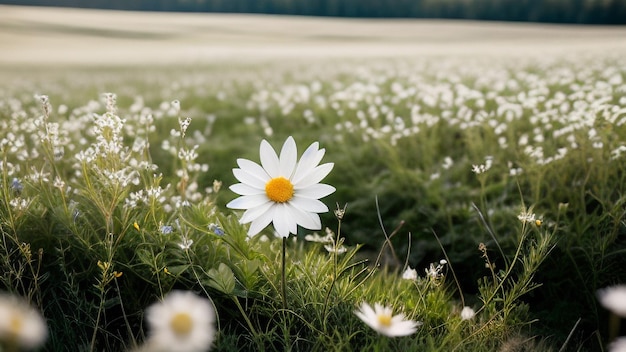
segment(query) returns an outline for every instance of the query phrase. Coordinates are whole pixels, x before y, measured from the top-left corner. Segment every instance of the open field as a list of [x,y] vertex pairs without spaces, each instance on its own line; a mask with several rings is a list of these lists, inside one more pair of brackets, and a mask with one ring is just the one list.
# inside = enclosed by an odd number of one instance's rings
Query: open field
[[[0,273],[0,289],[27,301],[38,313],[32,314],[0,294],[0,323],[15,319],[11,330],[0,324],[0,350],[17,350],[15,343],[43,344],[46,351],[153,351],[158,344],[177,351],[203,351],[210,343],[215,351],[617,351],[610,343],[626,333],[619,303],[626,271],[626,28],[431,21],[386,21],[232,15],[166,14],[9,7],[0,7]],[[44,317],[41,335],[20,322],[40,313]],[[404,324],[387,311],[369,312],[364,304],[383,305],[404,316]],[[603,288],[617,285],[617,304],[604,304]],[[277,162],[264,139],[282,156]]]
[[0,63],[55,64],[176,64],[228,61],[249,61],[285,59],[346,58],[450,56],[510,56],[574,55],[607,52],[617,54],[626,52],[626,28],[545,25],[516,23],[496,23],[425,20],[373,20],[214,14],[173,14],[0,6]]

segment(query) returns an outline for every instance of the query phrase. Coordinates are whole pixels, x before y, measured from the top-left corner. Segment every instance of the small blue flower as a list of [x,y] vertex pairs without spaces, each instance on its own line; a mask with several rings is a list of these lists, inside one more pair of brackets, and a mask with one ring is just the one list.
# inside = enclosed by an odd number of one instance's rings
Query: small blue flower
[[165,234],[169,234],[173,232],[173,227],[168,225],[163,225],[160,230],[162,234],[167,235]]
[[208,229],[214,233],[219,236],[223,236],[225,234],[224,230],[219,227],[220,226],[214,223],[212,223],[208,225]]
[[15,192],[16,194],[20,194],[23,189],[23,186],[19,179],[15,178],[13,178],[13,179],[10,186],[11,190]]

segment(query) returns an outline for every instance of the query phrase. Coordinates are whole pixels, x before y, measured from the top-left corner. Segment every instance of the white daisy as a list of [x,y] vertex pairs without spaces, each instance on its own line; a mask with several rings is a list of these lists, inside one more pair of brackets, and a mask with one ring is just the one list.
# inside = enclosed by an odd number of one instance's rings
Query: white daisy
[[226,205],[230,208],[246,210],[240,219],[241,223],[251,223],[248,235],[253,236],[257,234],[271,222],[279,236],[286,238],[290,233],[296,234],[298,225],[311,230],[321,230],[321,222],[318,214],[330,210],[319,199],[334,192],[335,188],[329,185],[318,183],[333,169],[334,163],[319,164],[325,153],[325,149],[319,149],[319,144],[315,142],[308,147],[297,162],[297,146],[293,138],[289,137],[282,146],[279,157],[267,141],[263,140],[260,147],[260,155],[261,165],[246,159],[237,159],[238,168],[233,169],[234,175],[241,183],[230,186],[230,190],[242,196],[233,200]]
[[48,330],[44,320],[40,313],[26,304],[26,303],[16,297],[7,295],[0,295],[0,339],[12,345],[22,346],[22,348],[31,349],[41,346],[45,341],[48,335]]
[[405,320],[404,314],[392,315],[392,309],[389,307],[384,307],[376,302],[374,309],[367,303],[363,302],[358,310],[354,312],[359,318],[373,329],[379,333],[390,337],[405,336],[413,334],[422,323],[409,320]]
[[162,302],[155,303],[146,310],[146,319],[150,328],[150,335],[147,345],[151,347],[151,350],[162,351],[193,352],[200,352],[209,350],[213,342],[215,334],[214,322],[216,317],[212,303],[208,300],[200,297],[189,291],[173,291],[166,296]]
[[603,306],[617,315],[624,317],[626,317],[626,285],[617,285],[598,290],[597,295],[600,302]]

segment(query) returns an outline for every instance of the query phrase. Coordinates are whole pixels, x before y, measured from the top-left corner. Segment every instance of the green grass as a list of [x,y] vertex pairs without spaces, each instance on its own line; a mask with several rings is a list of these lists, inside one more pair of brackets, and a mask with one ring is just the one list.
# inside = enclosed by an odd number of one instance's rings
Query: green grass
[[[50,325],[50,336],[44,350],[131,350],[145,341],[144,309],[173,289],[186,289],[212,298],[217,308],[219,332],[213,350],[305,351],[418,350],[439,351],[602,350],[608,341],[606,312],[596,304],[596,289],[625,281],[624,185],[626,121],[626,67],[622,59],[603,58],[594,60],[557,60],[468,62],[455,59],[392,61],[307,62],[284,65],[226,65],[168,68],[3,68],[0,87],[1,173],[0,221],[3,239],[0,251],[1,289],[23,297],[40,309]],[[336,257],[327,253],[321,245],[304,241],[304,230],[287,242],[287,310],[282,310],[281,279],[281,241],[274,239],[270,230],[248,241],[245,226],[238,223],[238,213],[224,207],[235,195],[226,188],[236,182],[231,171],[240,157],[258,161],[259,142],[265,138],[276,148],[291,134],[301,149],[317,140],[335,167],[325,181],[338,189],[323,201],[331,208],[348,203],[341,225],[331,212],[322,215],[322,225],[338,233],[350,250]],[[388,305],[423,324],[413,336],[393,339],[379,336],[352,313],[362,301]],[[432,279],[423,270],[445,258],[442,278]],[[465,304],[478,312],[473,320],[462,321],[459,314]],[[179,118],[193,118],[184,137],[170,131],[179,131]],[[415,281],[400,278],[407,264],[421,276]],[[120,125],[94,131],[94,117]],[[46,94],[52,106],[48,113],[34,94]],[[107,105],[104,92],[116,93],[116,106]],[[540,222],[517,219],[522,212],[533,213]],[[178,153],[195,149],[198,157],[185,160]],[[188,251],[179,246],[184,238],[194,240]],[[225,234],[217,235],[209,224],[218,224]],[[478,174],[471,170],[482,163],[487,170]],[[173,108],[172,100],[180,100],[180,112]],[[101,140],[110,142],[108,152]]]

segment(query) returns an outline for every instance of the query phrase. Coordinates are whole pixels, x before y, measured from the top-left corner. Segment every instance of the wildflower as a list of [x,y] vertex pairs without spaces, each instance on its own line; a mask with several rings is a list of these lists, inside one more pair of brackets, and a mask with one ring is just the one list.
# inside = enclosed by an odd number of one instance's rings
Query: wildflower
[[408,267],[407,268],[404,272],[403,271],[402,278],[408,280],[413,280],[411,281],[417,280],[418,274],[417,276],[417,272],[415,269]]
[[532,223],[536,222],[536,215],[530,211],[522,210],[522,212],[517,216],[518,218],[521,222]]
[[423,323],[410,320],[406,320],[403,314],[392,316],[392,309],[389,307],[385,307],[377,303],[375,304],[374,309],[367,303],[363,302],[358,310],[354,311],[355,315],[377,332],[383,335],[391,337],[412,335],[421,324]]
[[138,231],[140,231],[140,227],[138,223],[136,221],[133,223],[133,227]]
[[14,177],[11,183],[10,188],[15,194],[20,195],[23,189],[23,186],[19,179],[15,178]]
[[223,229],[217,224],[213,223],[212,223],[208,225],[208,229],[215,234],[219,236],[223,236],[225,233]]
[[190,248],[194,241],[192,240],[193,239],[183,238],[181,243],[178,244],[179,247],[184,250],[188,250]]
[[215,193],[219,192],[222,186],[222,181],[216,180],[213,181],[213,186],[212,191]]
[[493,157],[491,156],[486,156],[485,159],[485,164],[476,165],[472,165],[472,172],[479,174],[485,173],[486,171],[490,170],[493,164]]
[[65,186],[65,182],[58,176],[56,176],[54,180],[53,186],[60,189],[62,191]]
[[194,352],[207,351],[213,342],[215,335],[214,325],[216,316],[214,309],[210,301],[200,297],[191,292],[179,291],[172,291],[161,302],[153,304],[146,311],[146,319],[150,329],[150,335],[148,340],[151,350],[162,351]]
[[475,315],[475,311],[470,307],[469,306],[465,306],[462,310],[460,314],[462,320],[468,320],[472,319]]
[[263,140],[260,147],[261,166],[247,159],[237,159],[239,168],[233,169],[234,176],[242,183],[232,185],[229,189],[242,196],[226,204],[229,208],[246,210],[240,220],[241,223],[251,223],[248,233],[251,237],[257,234],[271,222],[279,236],[286,238],[291,233],[296,234],[298,225],[311,230],[321,229],[321,223],[318,213],[326,212],[329,208],[318,200],[334,192],[335,188],[329,185],[318,183],[333,169],[334,163],[319,164],[325,152],[316,142],[308,147],[298,162],[296,142],[290,136],[283,145],[279,157],[267,141]]
[[345,204],[343,208],[340,208],[338,202],[337,204],[337,208],[334,212],[336,218],[341,221],[343,218],[344,217],[347,206],[347,204]]
[[162,225],[160,229],[161,234],[167,235],[173,232],[173,227],[169,225]]
[[45,321],[38,311],[32,308],[22,301],[15,297],[6,295],[0,295],[0,340],[1,340],[16,347],[21,346],[22,348],[31,349],[41,346],[46,340],[48,333]]
[[337,246],[333,243],[329,244],[324,245],[324,248],[330,253],[344,254],[347,250],[347,248],[345,246],[341,245]]
[[626,285],[617,285],[598,290],[597,292],[597,296],[600,302],[603,306],[617,315],[624,317],[626,317]]
[[308,234],[305,236],[305,240],[310,242],[325,243],[330,243],[334,241],[332,235],[327,233],[327,235],[323,236],[321,236],[316,232],[312,234]]
[[443,275],[443,271],[444,267],[447,263],[446,259],[442,259],[439,263],[440,264],[430,263],[429,268],[426,268],[425,271],[427,276],[434,280],[441,278]]

